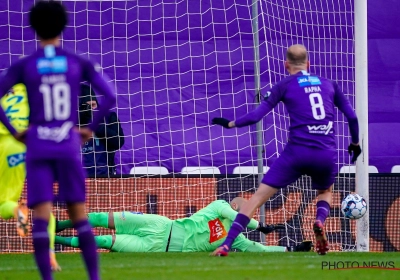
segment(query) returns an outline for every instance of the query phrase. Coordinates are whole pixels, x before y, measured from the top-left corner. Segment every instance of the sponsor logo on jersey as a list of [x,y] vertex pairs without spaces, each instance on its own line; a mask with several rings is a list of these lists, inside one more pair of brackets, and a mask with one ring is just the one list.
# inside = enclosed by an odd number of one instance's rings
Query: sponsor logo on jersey
[[69,132],[73,126],[73,123],[70,121],[64,123],[61,127],[52,127],[38,126],[37,131],[39,140],[40,139],[53,141],[58,143],[64,140],[69,138]]
[[22,163],[26,161],[25,160],[26,153],[20,153],[18,154],[14,154],[7,157],[8,166],[10,167],[14,167],[17,166]]
[[63,73],[67,72],[68,69],[67,60],[65,56],[54,56],[56,57],[44,58],[39,58],[36,65],[39,74],[46,74]]
[[333,122],[331,121],[329,121],[327,125],[307,125],[309,132],[309,133],[314,134],[324,134],[326,135],[330,133],[333,133],[332,129],[333,127]]
[[227,233],[220,219],[217,218],[208,222],[209,227],[210,231],[210,238],[209,242],[212,243],[226,237],[227,235]]
[[300,87],[311,86],[317,85],[321,85],[321,82],[319,78],[315,76],[301,76],[297,78],[298,82]]

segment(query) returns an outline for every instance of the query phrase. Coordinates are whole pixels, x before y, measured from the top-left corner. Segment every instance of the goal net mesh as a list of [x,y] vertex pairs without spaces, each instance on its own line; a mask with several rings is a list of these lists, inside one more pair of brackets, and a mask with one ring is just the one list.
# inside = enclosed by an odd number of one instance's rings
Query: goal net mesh
[[[263,95],[270,86],[287,76],[284,66],[285,52],[290,44],[301,43],[308,47],[311,64],[311,72],[337,81],[354,105],[354,78],[353,1],[281,0],[258,0],[258,14],[252,15],[252,0],[194,1],[183,0],[115,1],[62,1],[69,13],[68,25],[62,37],[63,47],[99,63],[103,72],[114,83],[117,96],[117,105],[114,109],[118,117],[125,136],[125,143],[116,153],[116,175],[105,178],[98,176],[87,179],[88,211],[138,211],[163,215],[173,219],[189,216],[215,199],[231,200],[236,196],[250,197],[257,187],[258,178],[245,168],[257,165],[257,126],[228,130],[210,124],[212,117],[234,119],[256,108],[258,99],[254,73],[254,48],[260,52],[260,94]],[[267,235],[267,245],[294,245],[313,237],[311,228],[315,213],[316,192],[311,189],[310,178],[305,176],[278,194],[265,204],[267,223],[286,223],[286,229]],[[37,48],[37,41],[28,23],[27,14],[34,1],[7,1],[0,2],[0,70],[5,69],[22,55],[28,55]],[[354,178],[347,176],[337,179],[331,213],[327,221],[327,232],[333,250],[353,250],[355,246],[355,225],[344,219],[340,213],[340,200],[354,189]],[[262,120],[263,150],[263,164],[268,167],[279,157],[287,140],[289,121],[284,105],[280,104]],[[32,250],[30,238],[21,239],[15,235],[14,220],[0,222],[0,252],[23,252]],[[341,113],[337,115],[335,126],[337,137],[338,170],[344,165],[350,164],[346,149],[349,142],[348,127]],[[58,219],[66,219],[65,205],[56,201],[54,211]],[[254,45],[252,22],[258,20],[259,45]],[[260,242],[259,232],[247,232],[249,238]],[[148,178],[147,174],[159,173],[162,168],[168,175]],[[97,234],[109,234],[110,230],[96,229]],[[64,235],[73,235],[74,231],[66,231]],[[56,250],[68,250],[58,246]]]

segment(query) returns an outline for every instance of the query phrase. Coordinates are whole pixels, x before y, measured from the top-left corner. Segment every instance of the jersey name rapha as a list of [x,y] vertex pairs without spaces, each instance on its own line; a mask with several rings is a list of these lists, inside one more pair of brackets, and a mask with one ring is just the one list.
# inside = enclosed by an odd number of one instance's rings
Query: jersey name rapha
[[209,227],[210,231],[210,238],[209,242],[212,243],[226,237],[227,235],[227,233],[220,219],[217,218],[208,222]]

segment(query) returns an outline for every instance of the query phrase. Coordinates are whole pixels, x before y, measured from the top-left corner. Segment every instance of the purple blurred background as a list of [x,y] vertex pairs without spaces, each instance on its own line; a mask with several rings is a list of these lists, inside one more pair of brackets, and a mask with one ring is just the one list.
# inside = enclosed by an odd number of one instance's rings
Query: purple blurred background
[[[231,118],[242,115],[255,107],[253,38],[252,34],[250,0],[196,1],[139,0],[135,1],[93,1],[63,2],[71,13],[69,25],[77,28],[67,28],[63,38],[63,46],[99,62],[103,70],[114,83],[118,96],[116,109],[127,137],[124,146],[118,154],[119,173],[129,173],[130,167],[149,165],[164,166],[171,172],[179,172],[183,166],[218,166],[222,173],[230,173],[236,165],[256,165],[256,143],[255,126],[233,130],[226,130],[208,125],[213,117],[220,116]],[[283,60],[286,47],[293,43],[304,43],[309,49],[313,72],[337,80],[343,89],[351,95],[354,89],[353,26],[353,1],[341,0],[328,3],[281,0],[261,1],[259,23],[261,68],[261,87],[264,91],[271,84],[284,77]],[[400,2],[396,0],[369,0],[368,4],[369,60],[369,105],[370,165],[375,165],[380,172],[390,172],[392,166],[400,164],[400,99],[400,29],[394,24],[400,11]],[[0,1],[0,69],[6,68],[21,55],[31,53],[37,46],[27,22],[27,12],[34,1],[8,1]],[[287,120],[281,107],[264,120],[264,153],[268,166],[272,163],[286,139]],[[338,151],[341,165],[349,161],[344,149],[348,143],[347,128],[339,114],[336,128],[339,134]]]

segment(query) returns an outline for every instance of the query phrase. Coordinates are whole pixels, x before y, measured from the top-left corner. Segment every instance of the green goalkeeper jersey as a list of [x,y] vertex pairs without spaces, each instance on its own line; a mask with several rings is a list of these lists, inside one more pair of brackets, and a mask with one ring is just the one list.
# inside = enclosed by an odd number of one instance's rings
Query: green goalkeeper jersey
[[[234,220],[238,213],[231,208],[230,204],[223,200],[218,200],[211,203],[188,218],[176,219],[173,223],[171,238],[171,243],[175,244],[182,243],[181,252],[210,252],[214,250],[223,243]],[[276,246],[265,246],[257,242],[254,242],[248,239],[241,233],[233,244],[232,249],[236,249],[245,252],[281,252],[286,250],[286,247]],[[258,226],[258,222],[252,218],[247,228],[255,230]]]

